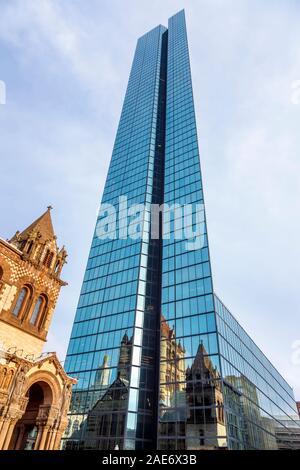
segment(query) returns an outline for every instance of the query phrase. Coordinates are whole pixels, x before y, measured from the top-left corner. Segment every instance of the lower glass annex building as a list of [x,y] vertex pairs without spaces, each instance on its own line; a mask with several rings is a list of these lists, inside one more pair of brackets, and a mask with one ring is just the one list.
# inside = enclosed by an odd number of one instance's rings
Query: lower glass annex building
[[[286,423],[297,420],[297,411],[292,389],[272,365],[214,293],[205,221],[204,241],[199,249],[188,249],[185,240],[177,239],[174,222],[168,239],[122,237],[100,239],[95,230],[65,363],[66,373],[79,379],[74,389],[67,428],[62,447],[69,449],[277,449],[276,430],[282,420]],[[119,209],[119,229],[125,217],[120,207],[119,196],[127,195],[127,204],[203,204],[203,194],[184,10],[169,18],[168,29],[160,25],[144,35],[138,41],[101,204],[111,204]],[[145,216],[143,231],[150,232],[150,226]]]

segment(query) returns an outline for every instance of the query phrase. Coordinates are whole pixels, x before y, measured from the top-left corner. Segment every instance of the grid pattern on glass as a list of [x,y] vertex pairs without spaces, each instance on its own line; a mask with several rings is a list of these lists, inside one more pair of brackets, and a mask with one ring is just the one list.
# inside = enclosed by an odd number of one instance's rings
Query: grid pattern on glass
[[[216,313],[221,362],[228,427],[228,437],[233,448],[249,448],[268,449],[277,448],[275,435],[276,429],[280,425],[280,421],[290,422],[290,426],[297,426],[298,415],[292,389],[274,367],[225,306],[215,294]],[[235,418],[236,425],[232,424]],[[241,434],[241,429],[245,430]]]
[[[145,446],[153,440],[153,393],[154,355],[157,308],[153,299],[157,294],[156,280],[159,274],[155,272],[157,251],[149,242],[131,239],[99,239],[95,230],[68,350],[65,366],[68,373],[78,377],[78,384],[74,389],[70,413],[70,424],[65,435],[68,447],[100,448],[107,449]],[[157,127],[158,123],[162,41],[165,28],[159,26],[139,39],[135,54],[102,201],[117,206],[119,196],[126,195],[129,202],[139,203],[152,202]]]
[[[184,241],[176,239],[174,222],[171,228],[170,239],[163,240],[162,265],[162,316],[161,321],[158,449],[193,449],[223,447],[226,443],[226,430],[224,421],[222,389],[214,308],[210,263],[205,224],[204,229],[205,236],[202,248],[190,251]],[[184,14],[183,10],[169,19],[168,40],[165,164],[164,204],[203,204],[203,197],[196,124],[194,108],[188,46]],[[172,223],[176,219],[173,213]]]
[[[201,248],[189,250],[185,240],[176,239],[177,216],[175,211],[171,216],[170,238],[162,240],[144,239],[99,239],[95,230],[74,324],[65,366],[68,373],[80,379],[74,390],[65,441],[68,448],[129,449],[151,448],[168,449],[277,449],[276,427],[290,422],[295,425],[296,409],[292,390],[213,292],[211,270],[204,213],[203,242]],[[200,204],[204,207],[185,18],[182,11],[169,19],[169,29],[159,26],[139,39],[133,63],[102,201],[118,207],[119,196],[126,195],[129,203]]]

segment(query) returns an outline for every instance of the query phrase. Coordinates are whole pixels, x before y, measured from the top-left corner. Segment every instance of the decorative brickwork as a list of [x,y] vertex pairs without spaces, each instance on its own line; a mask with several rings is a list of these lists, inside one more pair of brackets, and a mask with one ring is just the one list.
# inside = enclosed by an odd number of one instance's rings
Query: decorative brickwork
[[56,237],[54,233],[51,220],[50,209],[49,209],[28,228],[21,233],[17,232],[13,238],[9,241],[0,240],[0,265],[1,269],[0,292],[0,340],[7,348],[15,346],[24,350],[29,354],[39,355],[43,348],[61,287],[67,284],[59,278],[67,256],[65,249],[59,250],[56,243]]
[[61,437],[67,423],[66,418],[70,400],[72,385],[76,380],[68,377],[57,358],[55,353],[41,354],[43,349],[61,287],[67,284],[59,278],[67,256],[65,249],[58,249],[53,228],[49,209],[23,232],[17,232],[11,240],[7,241],[0,239],[0,449],[58,449]]

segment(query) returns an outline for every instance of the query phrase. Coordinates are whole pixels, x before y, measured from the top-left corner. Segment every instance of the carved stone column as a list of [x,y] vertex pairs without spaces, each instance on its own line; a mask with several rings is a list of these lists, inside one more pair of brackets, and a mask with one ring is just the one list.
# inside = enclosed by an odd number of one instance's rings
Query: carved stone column
[[0,391],[0,433],[1,435],[2,428],[5,422],[5,418],[7,414],[8,409],[7,402],[7,394]]
[[0,442],[0,450],[3,450],[4,441],[5,441],[9,426],[10,426],[10,419],[7,418],[3,420],[2,429],[1,427]]
[[5,422],[4,414],[3,413],[0,417],[0,435],[1,437],[2,429],[2,428]]
[[49,450],[49,444],[50,446],[53,431],[53,427],[51,426],[49,426],[48,432],[46,438],[45,444],[44,446],[44,450]]
[[24,438],[25,433],[25,429],[26,429],[24,424],[23,423],[20,427],[19,433],[15,447],[15,450],[20,450],[21,448],[22,443]]
[[14,418],[9,421],[9,423],[6,434],[3,444],[2,450],[6,450],[10,447],[9,446],[12,436],[15,426],[18,420],[19,419]]
[[59,430],[57,430],[56,434],[55,432],[55,437],[53,445],[52,450],[59,450],[59,448],[63,432]]
[[36,423],[38,427],[38,434],[35,445],[34,450],[44,450],[51,449],[51,444],[53,436],[53,432],[55,421],[57,417],[58,412],[58,408],[50,405],[41,405],[38,414],[37,418]]
[[45,427],[41,424],[39,425],[38,426],[38,432],[36,440],[34,446],[34,450],[39,450],[40,443],[44,428]]
[[46,439],[47,439],[50,427],[49,425],[45,425],[44,427],[43,425],[43,430],[42,432],[40,441],[38,450],[45,450]]
[[46,449],[49,450],[53,450],[53,448],[55,441],[57,429],[53,429],[49,432],[49,436]]

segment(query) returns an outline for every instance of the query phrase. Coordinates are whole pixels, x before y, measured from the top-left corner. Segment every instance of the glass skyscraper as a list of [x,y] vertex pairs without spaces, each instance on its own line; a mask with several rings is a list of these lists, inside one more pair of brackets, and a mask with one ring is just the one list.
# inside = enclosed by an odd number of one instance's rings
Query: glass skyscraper
[[[138,40],[101,205],[113,206],[118,212],[117,237],[107,229],[107,237],[98,237],[103,214],[99,214],[89,256],[65,364],[66,373],[79,379],[74,389],[63,447],[71,449],[240,449],[277,449],[275,430],[280,422],[294,422],[298,417],[292,390],[215,294],[213,288],[206,227],[202,183],[184,10],[169,19],[168,28],[157,26]],[[202,208],[202,243],[191,249],[186,240],[178,237],[179,218],[176,210],[171,212],[168,233],[159,225],[160,237],[151,237],[151,220],[148,209],[141,211],[141,237],[127,236],[128,206],[139,204],[147,208],[149,204],[192,207],[190,222],[191,228],[195,225],[195,207]],[[126,207],[121,199],[126,196]]]

